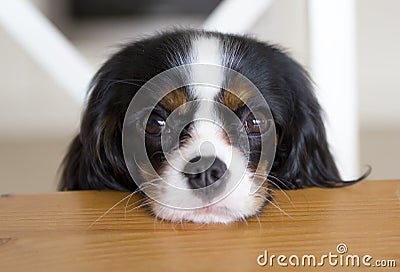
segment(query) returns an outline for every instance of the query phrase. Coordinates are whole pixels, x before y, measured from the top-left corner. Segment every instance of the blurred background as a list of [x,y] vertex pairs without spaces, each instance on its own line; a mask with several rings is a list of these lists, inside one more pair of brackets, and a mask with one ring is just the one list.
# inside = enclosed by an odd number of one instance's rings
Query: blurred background
[[[1,78],[0,97],[0,193],[26,193],[55,191],[58,179],[58,168],[69,142],[78,131],[82,104],[56,82],[9,33],[0,23],[0,74]],[[400,2],[396,0],[355,0],[356,82],[358,91],[357,106],[359,129],[357,140],[359,141],[359,163],[361,171],[367,165],[371,165],[374,169],[369,179],[391,179],[400,178],[400,91],[399,71],[400,55],[399,51],[400,45]],[[121,0],[116,1],[96,0],[31,0],[30,2],[36,7],[64,34],[95,70],[123,43],[133,39],[138,39],[173,26],[184,27],[199,27],[221,1],[215,0],[151,0],[143,1]],[[249,33],[262,40],[280,44],[288,50],[292,56],[307,68],[310,66],[310,49],[308,37],[307,0],[274,0],[252,27]],[[336,20],[340,20],[339,13]]]

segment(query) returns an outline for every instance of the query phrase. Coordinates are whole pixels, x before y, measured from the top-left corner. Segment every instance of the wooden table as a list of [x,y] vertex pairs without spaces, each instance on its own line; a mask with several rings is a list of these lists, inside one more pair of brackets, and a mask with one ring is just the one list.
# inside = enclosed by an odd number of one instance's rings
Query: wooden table
[[[345,259],[350,255],[357,255],[361,262],[365,255],[371,255],[372,259],[367,261],[372,265],[378,260],[394,260],[396,268],[377,268],[367,267],[361,263],[358,269],[368,271],[400,271],[400,180],[394,181],[366,181],[351,187],[339,189],[307,189],[287,192],[289,199],[281,192],[276,192],[275,201],[285,213],[271,205],[267,206],[259,219],[253,218],[246,223],[235,223],[227,225],[201,225],[189,223],[178,224],[156,221],[141,207],[125,214],[125,202],[120,204],[89,228],[90,224],[126,195],[126,193],[89,191],[81,192],[64,192],[30,195],[1,195],[0,200],[0,271],[169,271],[269,271],[274,270],[293,271],[298,258],[301,271],[355,271],[350,256],[348,260],[350,267],[345,267]],[[309,268],[307,255],[314,255],[318,266],[322,256],[331,253],[332,262],[343,257],[343,266],[329,264],[328,258],[324,258],[324,266]],[[276,257],[264,266],[257,264],[264,262],[265,249],[268,253],[268,261],[272,255],[285,255],[287,260],[280,259],[282,264],[287,263],[289,267],[279,265]],[[347,253],[340,254],[337,248],[340,243],[347,245]],[[140,199],[135,195],[129,203]],[[303,259],[305,266],[301,266]]]

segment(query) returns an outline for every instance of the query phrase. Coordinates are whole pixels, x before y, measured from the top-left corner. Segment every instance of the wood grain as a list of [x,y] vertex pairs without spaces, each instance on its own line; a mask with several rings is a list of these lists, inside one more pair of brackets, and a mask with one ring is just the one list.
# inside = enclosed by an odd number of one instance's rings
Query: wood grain
[[[376,259],[396,261],[396,268],[376,268],[361,266],[356,270],[373,271],[400,271],[400,181],[367,181],[347,188],[337,189],[322,189],[314,188],[287,192],[289,199],[281,192],[276,191],[275,202],[284,212],[269,204],[260,217],[249,219],[247,223],[240,222],[227,225],[174,224],[154,220],[145,209],[140,208],[125,212],[126,201],[117,206],[92,226],[88,227],[108,209],[127,195],[126,193],[89,191],[81,192],[65,192],[30,195],[4,195],[0,197],[0,271],[204,271],[269,271],[273,270],[290,271],[355,271],[354,267],[330,266],[327,261],[323,267],[281,267],[276,263],[262,267],[257,264],[257,257],[267,249],[269,254],[290,256],[312,254],[319,257],[330,252],[337,254],[336,246],[340,243],[346,243],[349,254],[362,256],[368,254],[373,257],[372,264]],[[140,202],[140,196],[130,198],[130,203]]]

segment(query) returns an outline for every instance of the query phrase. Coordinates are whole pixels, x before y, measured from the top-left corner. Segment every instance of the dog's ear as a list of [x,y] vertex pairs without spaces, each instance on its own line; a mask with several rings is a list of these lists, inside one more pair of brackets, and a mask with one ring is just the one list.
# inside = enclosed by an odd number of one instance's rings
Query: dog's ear
[[119,142],[120,136],[114,136],[111,134],[119,134],[118,130],[114,130],[112,124],[104,124],[104,127],[100,127],[95,122],[93,126],[82,126],[81,133],[74,138],[64,159],[62,165],[62,169],[61,180],[59,184],[59,190],[83,190],[88,189],[105,190],[109,189],[123,191],[133,190],[132,185],[134,185],[126,168],[121,148],[121,144]]
[[126,168],[123,158],[121,143],[120,129],[118,120],[105,119],[93,112],[85,112],[80,133],[74,138],[64,159],[62,166],[62,171],[61,180],[59,186],[59,190],[74,190],[91,189],[104,190],[109,189],[123,191],[133,190],[134,183],[131,178]]
[[129,174],[124,160],[122,148],[122,130],[123,120],[127,106],[133,95],[133,91],[129,84],[117,84],[118,80],[110,80],[114,78],[118,78],[115,71],[118,66],[115,62],[119,62],[118,55],[105,63],[95,76],[92,82],[85,111],[84,111],[79,134],[74,138],[64,159],[62,166],[61,180],[59,186],[59,190],[72,190],[93,189],[102,190],[109,189],[123,191],[134,190],[136,186]]
[[138,188],[130,175],[125,163],[122,148],[122,130],[124,117],[130,102],[135,94],[143,84],[164,70],[170,64],[166,64],[165,59],[157,58],[157,53],[161,50],[157,44],[162,44],[161,40],[169,38],[161,35],[125,45],[120,50],[107,60],[99,70],[92,81],[89,91],[87,104],[83,116],[79,134],[72,143],[63,162],[60,189],[102,189],[127,190],[132,191]]
[[359,179],[351,181],[343,181],[340,176],[333,158],[328,146],[324,124],[322,118],[322,112],[317,100],[313,92],[311,83],[307,72],[298,64],[285,55],[281,63],[282,71],[279,89],[280,95],[284,97],[284,105],[275,106],[278,110],[273,112],[276,124],[277,135],[278,141],[274,164],[271,170],[271,176],[276,177],[283,187],[292,189],[312,186],[325,187],[340,187],[352,184],[364,178],[364,176]]

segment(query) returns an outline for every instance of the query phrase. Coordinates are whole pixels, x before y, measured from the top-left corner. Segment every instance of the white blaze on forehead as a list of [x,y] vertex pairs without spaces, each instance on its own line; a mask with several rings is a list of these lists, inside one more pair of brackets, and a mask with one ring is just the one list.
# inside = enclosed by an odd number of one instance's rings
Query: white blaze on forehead
[[211,103],[220,91],[220,87],[223,81],[222,54],[219,40],[214,37],[200,37],[193,41],[192,54],[193,63],[200,64],[206,64],[195,66],[192,70],[191,76],[194,83],[198,83],[200,84],[193,85],[191,89],[198,102],[198,107],[194,117],[196,121],[194,129],[198,137],[203,141],[208,141],[215,144],[215,138],[221,129],[218,125],[219,121],[217,119],[215,104]]
[[222,86],[223,76],[223,69],[221,68],[222,62],[222,54],[219,40],[215,38],[200,37],[193,42],[192,49],[192,59],[194,64],[207,64],[205,65],[200,65],[192,67],[192,72],[191,76],[194,83],[205,83],[208,85],[215,85],[213,86],[202,86],[197,85],[193,86],[194,95],[199,99],[213,100],[220,90],[220,86]]
[[221,49],[220,42],[216,37],[198,37],[193,41],[192,46],[192,50],[191,54],[193,63],[207,64],[218,65],[222,65],[222,53]]

